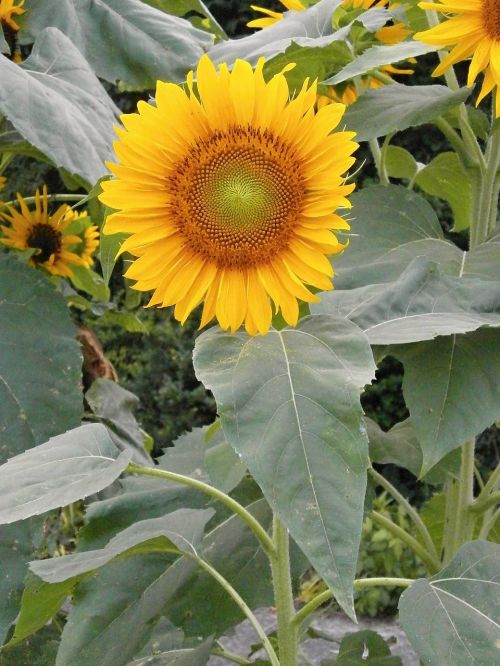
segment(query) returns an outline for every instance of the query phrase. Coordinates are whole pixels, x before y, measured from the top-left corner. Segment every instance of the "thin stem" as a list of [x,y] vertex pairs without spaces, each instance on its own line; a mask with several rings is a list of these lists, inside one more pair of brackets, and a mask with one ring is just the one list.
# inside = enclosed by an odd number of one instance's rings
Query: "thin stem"
[[284,666],[297,666],[297,654],[298,640],[296,628],[293,622],[295,615],[290,569],[289,544],[289,537],[287,529],[275,513],[273,519],[273,540],[276,554],[271,559],[271,567],[274,592],[274,602],[276,607],[278,647],[280,663]]
[[484,501],[480,503],[476,502],[470,507],[470,510],[474,512],[482,512],[487,509],[499,503],[500,503],[500,491],[495,491],[488,496]]
[[498,207],[498,173],[500,166],[500,129],[496,129],[491,136],[488,142],[486,153],[486,168],[480,193],[480,204],[477,223],[478,227],[478,232],[476,240],[476,244],[483,242],[494,232],[496,226]]
[[274,545],[272,540],[259,522],[241,505],[235,500],[226,494],[214,487],[201,481],[193,479],[187,476],[164,470],[137,465],[131,462],[127,467],[127,471],[132,474],[139,474],[163,479],[191,487],[217,499],[227,506],[230,510],[241,518],[253,532],[261,544],[268,557],[274,552]]
[[389,185],[389,180],[385,168],[385,166],[382,160],[382,155],[378,141],[376,138],[374,138],[369,140],[369,144],[380,181],[381,185]]
[[440,561],[430,553],[413,537],[392,521],[376,511],[372,511],[370,515],[374,522],[383,527],[407,544],[426,566],[430,573],[435,573],[440,569],[441,565]]
[[490,532],[493,528],[497,520],[500,516],[500,508],[495,511],[488,517],[485,516],[485,520],[482,526],[478,536],[479,539],[487,539]]
[[408,501],[388,480],[371,467],[368,472],[376,482],[392,495],[395,500],[402,506],[414,524],[421,536],[428,551],[437,561],[439,558],[435,545],[428,530],[417,511]]
[[474,510],[479,504],[479,506],[485,502],[490,495],[492,493],[497,490],[500,483],[500,465],[499,463],[490,476],[488,480],[485,484],[481,492],[474,503],[472,509]]
[[463,164],[467,164],[469,160],[467,149],[463,140],[459,133],[455,130],[447,120],[441,116],[433,120],[434,125],[438,128],[447,139],[450,144],[459,157]]
[[197,564],[211,575],[231,597],[245,615],[254,628],[262,643],[270,659],[272,666],[281,666],[276,653],[267,636],[262,626],[244,600],[225,578],[205,560],[185,552],[185,555],[193,559]]
[[[354,589],[357,590],[373,587],[387,586],[408,587],[414,582],[414,579],[382,577],[374,577],[376,578],[356,579],[354,582]],[[333,597],[333,593],[329,588],[319,594],[301,608],[295,615],[293,622],[298,626],[319,607]]]
[[[49,201],[72,202],[80,202],[87,197],[80,194],[48,194],[47,198]],[[23,197],[24,201],[28,204],[35,203],[37,197],[33,196],[28,197]],[[13,206],[19,203],[18,202],[17,199],[1,203],[2,206]]]
[[252,662],[251,662],[245,658],[240,656],[225,649],[225,648],[220,647],[218,648],[214,648],[211,650],[211,654],[225,659],[234,663],[238,664],[242,666],[251,666]]

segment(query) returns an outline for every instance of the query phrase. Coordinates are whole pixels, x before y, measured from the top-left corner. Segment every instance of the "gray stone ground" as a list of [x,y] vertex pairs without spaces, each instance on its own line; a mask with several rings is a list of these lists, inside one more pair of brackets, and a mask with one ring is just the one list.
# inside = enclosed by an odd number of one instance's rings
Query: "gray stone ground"
[[[404,633],[395,619],[391,618],[372,619],[368,618],[360,618],[358,626],[342,614],[325,611],[317,615],[311,626],[319,636],[326,637],[305,640],[302,646],[306,659],[302,663],[319,666],[323,659],[332,658],[337,655],[339,641],[346,633],[350,633],[365,629],[371,629],[378,632],[385,639],[395,639],[391,645],[391,650],[393,654],[401,657],[404,666],[419,666],[419,659],[411,647]],[[242,656],[248,656],[251,645],[259,641],[249,622],[245,621],[237,627],[234,634],[221,639],[221,643],[225,648]],[[255,612],[267,633],[276,629],[276,620],[273,611],[269,609],[260,609]],[[235,666],[226,659],[212,657],[208,663],[211,666]],[[259,657],[264,657],[264,653],[259,653]]]

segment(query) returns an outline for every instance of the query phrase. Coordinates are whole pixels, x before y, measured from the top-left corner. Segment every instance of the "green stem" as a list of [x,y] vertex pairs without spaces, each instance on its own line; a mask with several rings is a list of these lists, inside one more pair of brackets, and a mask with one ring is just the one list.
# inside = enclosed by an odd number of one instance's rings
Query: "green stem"
[[276,654],[262,626],[244,600],[225,578],[205,560],[185,552],[185,555],[191,558],[202,568],[213,577],[230,596],[247,618],[254,628],[262,643],[269,657],[272,666],[281,666]]
[[226,494],[214,487],[201,481],[193,479],[187,476],[164,470],[142,466],[135,463],[130,463],[126,471],[132,474],[144,475],[159,478],[181,484],[198,490],[220,501],[228,507],[232,512],[240,517],[254,533],[268,556],[274,553],[274,543],[260,523],[241,505],[235,500]]
[[298,639],[296,627],[293,623],[295,615],[290,569],[289,544],[289,538],[288,531],[276,514],[273,515],[273,540],[275,548],[275,556],[271,558],[271,566],[277,621],[278,648],[280,663],[284,666],[297,666],[297,655]]
[[458,502],[459,488],[459,481],[454,478],[447,481],[445,488],[445,518],[442,541],[443,547],[442,560],[444,564],[448,563],[452,558],[455,552],[454,545],[456,530],[456,507]]
[[[354,581],[354,589],[357,590],[373,587],[387,586],[408,587],[414,582],[414,579],[382,577],[374,577],[376,578],[358,579]],[[301,608],[295,615],[293,622],[298,626],[319,607],[325,603],[333,597],[333,593],[329,588],[319,594]]]
[[464,165],[468,164],[469,160],[469,156],[467,149],[463,140],[459,133],[441,116],[433,120],[434,125],[438,128],[447,139],[451,146],[457,154]]
[[474,240],[471,233],[471,247],[476,246],[483,242],[495,231],[497,219],[499,186],[498,179],[498,174],[500,166],[500,127],[490,137],[486,150],[486,168],[479,192],[477,227]]
[[403,508],[414,524],[420,534],[425,545],[431,556],[438,560],[439,557],[432,539],[428,530],[417,511],[392,484],[374,469],[370,467],[369,473],[376,482],[392,495],[392,496]]
[[473,511],[478,510],[477,507],[483,505],[488,500],[489,496],[497,490],[500,483],[500,463],[492,473],[487,481],[484,486],[476,500],[471,507]]
[[487,497],[484,501],[480,503],[476,501],[470,508],[471,511],[476,512],[482,512],[491,507],[499,503],[500,503],[500,491],[495,491]]
[[430,573],[435,573],[441,568],[441,564],[438,558],[435,557],[430,553],[413,537],[392,521],[376,511],[372,511],[370,515],[374,522],[387,530],[407,544],[426,566]]
[[487,539],[491,530],[492,530],[497,520],[500,516],[500,507],[490,515],[485,514],[485,518],[482,526],[478,536],[479,539]]
[[475,440],[474,438],[465,442],[461,450],[462,457],[457,501],[455,509],[456,513],[454,541],[454,550],[457,551],[460,546],[472,539],[475,519],[470,510],[473,504],[474,498],[473,494],[474,476],[475,452]]
[[[48,194],[48,201],[73,202],[79,202],[86,198],[80,194]],[[2,206],[14,206],[18,204],[17,199],[1,203]],[[31,196],[29,197],[23,197],[24,201],[28,204],[33,203],[37,200],[35,196]]]
[[374,138],[369,140],[369,144],[380,181],[382,185],[389,185],[389,180],[385,169],[385,165],[382,159],[382,155],[378,141],[376,138]]
[[242,666],[251,666],[252,662],[244,658],[221,647],[217,648],[212,648],[211,652],[212,655],[220,657],[232,662],[238,664]]

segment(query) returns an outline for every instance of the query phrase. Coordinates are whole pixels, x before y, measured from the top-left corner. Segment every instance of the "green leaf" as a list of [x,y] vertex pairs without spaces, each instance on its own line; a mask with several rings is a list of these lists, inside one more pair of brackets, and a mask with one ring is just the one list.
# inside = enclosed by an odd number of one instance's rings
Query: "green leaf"
[[97,378],[85,395],[88,404],[98,420],[109,428],[109,434],[112,440],[119,449],[131,452],[133,461],[145,465],[152,465],[152,459],[144,450],[144,436],[133,413],[139,407],[139,399],[132,393],[123,388],[115,382],[106,378]]
[[[118,234],[101,234],[100,238],[99,253],[99,259],[105,284],[108,285],[115,265],[118,252],[123,242],[128,234],[120,233]],[[110,209],[106,208],[106,213],[104,219],[110,213]]]
[[53,435],[78,425],[81,421],[81,357],[80,348],[75,338],[76,332],[63,297],[56,292],[43,273],[24,264],[12,255],[1,253],[0,258],[0,324],[2,349],[0,356],[0,463],[16,454],[45,441]]
[[204,527],[213,514],[212,510],[181,509],[161,517],[138,521],[112,538],[104,548],[53,558],[30,562],[30,570],[44,581],[52,584],[61,583],[71,578],[76,579],[92,572],[118,557],[124,558],[142,553],[157,552],[180,554],[186,551],[189,555],[196,556],[196,546],[203,536]]
[[148,332],[147,328],[137,315],[129,311],[108,310],[100,319],[99,325],[119,327],[128,332],[133,333],[138,333],[147,334]]
[[418,172],[415,183],[427,193],[445,200],[449,203],[453,211],[454,221],[453,231],[458,232],[468,228],[472,212],[472,187],[470,177],[455,152],[444,152],[435,157],[430,163]]
[[10,48],[5,38],[2,25],[0,25],[0,53],[5,54],[10,54]]
[[[423,505],[419,511],[420,516],[428,531],[436,548],[437,554],[442,552],[445,523],[446,503],[446,495],[443,493],[436,493]],[[421,535],[419,533],[416,538],[422,543]]]
[[352,615],[352,586],[359,543],[366,483],[367,452],[366,437],[361,428],[360,388],[372,378],[374,370],[373,358],[366,339],[357,327],[346,321],[327,316],[313,316],[300,321],[296,329],[272,330],[264,337],[251,338],[242,333],[231,335],[212,329],[197,339],[193,363],[198,377],[214,393],[226,438],[243,459],[275,511],[279,513],[297,543],[332,589],[340,605]]
[[99,301],[106,302],[110,301],[110,292],[102,277],[88,268],[83,266],[76,266],[72,268],[73,275],[71,277],[71,281],[75,288],[85,292],[89,294]]
[[[69,173],[78,175],[91,184],[106,173],[105,161],[111,157],[111,144],[116,108],[96,77],[85,59],[71,41],[57,29],[48,28],[40,32],[29,57],[20,66],[4,58],[0,70],[0,110],[27,141],[41,151],[58,167],[64,167]],[[41,8],[49,4],[45,3],[37,3]]]
[[419,166],[414,157],[406,150],[398,146],[388,145],[386,152],[385,166],[389,177],[394,178],[406,178],[411,181],[415,176],[418,170]]
[[500,563],[500,549],[498,545],[483,541],[476,541],[464,545],[446,567],[438,574],[429,580],[418,580],[401,596],[399,606],[401,624],[413,646],[423,661],[430,666],[442,666],[449,663],[455,666],[468,666],[473,663],[479,666],[489,666],[498,662],[500,639],[500,605],[498,601],[498,594]]
[[4,642],[10,627],[15,620],[19,610],[24,581],[26,575],[28,562],[33,559],[35,550],[40,546],[43,518],[34,518],[8,526],[3,526],[0,531],[0,569],[2,573],[0,580],[0,597],[2,601],[0,608],[0,645]]
[[0,666],[54,666],[59,643],[58,641],[59,633],[55,627],[43,627],[38,633],[12,648],[4,649],[0,652]]
[[437,85],[411,86],[396,83],[374,90],[368,90],[362,93],[356,102],[347,108],[343,121],[348,129],[357,132],[356,140],[365,141],[430,122],[435,118],[463,102],[467,99],[471,92],[471,88],[463,88],[457,91],[451,91],[448,87]]
[[358,666],[365,663],[374,666],[402,666],[401,658],[396,656],[391,656],[391,651],[385,640],[373,630],[363,630],[355,633],[346,634],[341,640],[338,658],[332,663],[336,666]]
[[131,661],[128,666],[205,666],[210,657],[213,640],[209,639],[197,647],[179,649],[167,652],[162,652],[151,656],[136,660]]
[[423,454],[422,476],[447,454],[500,418],[500,403],[498,398],[500,390],[500,331],[495,329],[480,329],[472,333],[440,337],[432,341],[394,347],[390,351],[404,363],[403,392]]
[[99,77],[113,83],[120,80],[139,89],[154,88],[157,80],[183,82],[188,71],[194,67],[201,56],[212,45],[213,39],[211,35],[192,26],[190,22],[178,17],[169,15],[138,0],[46,0],[42,3],[30,0],[27,4],[26,29],[32,36],[37,36],[47,26],[52,26],[64,33],[90,64]]
[[[200,0],[142,0],[147,4],[167,13],[188,18],[196,26],[208,30],[221,39],[226,39],[227,36],[223,29],[204,3]],[[199,19],[192,14],[202,15],[205,19]]]
[[416,257],[398,279],[391,283],[370,285],[350,290],[336,290],[324,294],[320,303],[311,304],[311,312],[345,317],[354,322],[364,331],[372,345],[389,345],[416,342],[457,333],[465,333],[485,326],[500,327],[500,273],[498,282],[448,276],[441,271],[438,265],[424,257]]
[[326,85],[337,85],[350,79],[367,73],[382,66],[403,61],[409,58],[426,54],[437,50],[437,47],[424,44],[414,40],[388,46],[385,45],[369,48],[335,75],[321,82]]
[[64,506],[101,490],[112,483],[126,467],[130,459],[130,454],[126,452],[119,452],[109,437],[106,428],[99,424],[89,424],[75,429],[53,438],[47,442],[13,458],[0,467],[0,485],[2,492],[0,499],[0,523],[7,524],[35,515],[39,515],[51,509]]

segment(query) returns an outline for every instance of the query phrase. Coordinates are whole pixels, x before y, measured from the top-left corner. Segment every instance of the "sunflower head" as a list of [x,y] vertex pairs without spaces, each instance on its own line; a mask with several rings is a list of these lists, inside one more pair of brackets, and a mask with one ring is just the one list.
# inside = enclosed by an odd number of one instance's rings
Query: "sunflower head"
[[30,265],[45,269],[51,274],[70,278],[72,274],[71,266],[82,265],[82,260],[73,250],[74,246],[80,242],[80,238],[68,232],[67,228],[70,220],[66,218],[68,208],[67,204],[61,205],[51,216],[48,211],[48,199],[47,190],[44,185],[42,196],[37,189],[35,197],[35,209],[31,210],[21,195],[17,194],[19,209],[7,205],[8,214],[0,211],[0,217],[6,224],[0,226],[0,242],[9,247],[23,251],[33,251],[29,259]]
[[94,254],[99,245],[99,231],[97,226],[92,224],[91,219],[86,211],[78,211],[74,210],[68,206],[64,216],[64,220],[67,224],[67,233],[79,237],[79,244],[73,248],[73,252],[79,256],[83,265],[90,269],[94,263]]
[[440,76],[457,62],[470,59],[467,84],[471,87],[481,72],[484,76],[482,86],[477,99],[477,105],[491,92],[495,89],[496,117],[500,117],[500,0],[470,0],[464,1],[438,0],[434,3],[422,2],[418,5],[425,10],[439,11],[445,18],[441,23],[428,30],[414,34],[414,38],[426,43],[443,47],[452,47],[448,55],[434,71],[432,76]]
[[108,165],[117,178],[103,182],[100,200],[119,211],[106,218],[105,233],[125,232],[131,234],[121,247],[137,257],[126,274],[139,290],[154,291],[149,305],[175,306],[174,316],[183,323],[194,308],[203,301],[202,327],[215,317],[223,329],[237,330],[243,323],[250,334],[266,334],[278,309],[289,324],[297,324],[298,300],[319,301],[306,285],[319,289],[331,289],[332,266],[326,256],[343,250],[333,230],[350,228],[343,218],[334,213],[336,208],[350,206],[346,197],[355,187],[344,183],[345,173],[354,162],[353,132],[332,132],[342,118],[345,107],[337,103],[315,112],[316,84],[305,81],[301,90],[292,98],[283,72],[265,82],[262,59],[254,69],[246,61],[237,60],[231,73],[225,64],[216,68],[207,56],[202,56],[196,72],[196,87],[190,72],[186,89],[158,81],[155,106],[139,101],[138,113],[122,116],[125,129],[119,129],[115,150],[120,163]]
[[0,24],[9,28],[14,31],[18,31],[20,28],[14,17],[24,14],[26,10],[23,8],[24,0],[0,0]]

